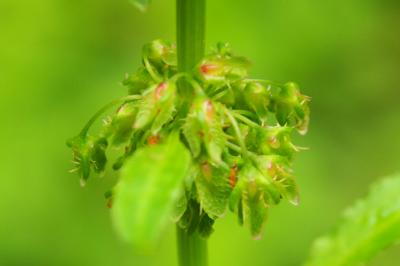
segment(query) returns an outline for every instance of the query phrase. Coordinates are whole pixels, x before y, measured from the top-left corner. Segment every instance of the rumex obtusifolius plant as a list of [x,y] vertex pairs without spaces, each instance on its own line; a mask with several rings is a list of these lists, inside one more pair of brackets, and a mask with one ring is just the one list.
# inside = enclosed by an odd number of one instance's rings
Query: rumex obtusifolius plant
[[364,265],[376,255],[383,250],[391,246],[399,243],[400,237],[400,175],[397,174],[375,182],[371,187],[370,191],[366,197],[359,199],[351,206],[346,209],[340,222],[334,230],[328,234],[317,239],[314,243],[312,247],[309,259],[304,265],[307,266],[343,266]]
[[[115,188],[105,194],[113,203],[112,212],[117,229],[125,238],[134,242],[150,241],[156,239],[165,219],[172,216],[174,221],[187,232],[197,232],[206,239],[213,231],[213,223],[229,209],[237,215],[240,224],[247,225],[253,237],[260,238],[269,208],[284,199],[295,205],[299,203],[299,191],[291,167],[293,155],[302,149],[292,144],[291,135],[296,131],[305,135],[309,121],[309,98],[301,93],[297,84],[291,82],[283,84],[247,77],[250,64],[246,58],[234,55],[228,44],[220,43],[189,72],[178,72],[175,45],[162,40],[156,40],[144,46],[142,65],[137,71],[125,77],[122,84],[128,88],[128,96],[112,102],[95,114],[79,135],[67,142],[73,151],[74,171],[80,175],[82,185],[86,184],[92,172],[101,174],[105,171],[108,160],[107,151],[116,146],[121,153],[119,157],[112,165],[114,170],[121,170],[121,178]],[[105,117],[103,125],[96,134],[89,134],[89,129],[95,120],[114,107],[117,111]]]

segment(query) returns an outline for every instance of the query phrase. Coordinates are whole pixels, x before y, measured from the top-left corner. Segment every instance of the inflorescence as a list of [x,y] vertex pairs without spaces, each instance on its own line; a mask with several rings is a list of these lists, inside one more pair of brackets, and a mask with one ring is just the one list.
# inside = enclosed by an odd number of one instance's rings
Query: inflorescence
[[[128,88],[129,95],[112,102],[99,111],[89,122],[77,137],[70,140],[67,144],[72,147],[75,167],[72,171],[78,172],[83,186],[93,171],[100,174],[105,171],[107,162],[107,151],[112,147],[121,147],[122,154],[113,164],[113,170],[121,169],[125,160],[141,147],[162,143],[171,132],[180,132],[181,141],[191,153],[192,164],[184,184],[185,192],[177,205],[185,207],[176,220],[181,227],[189,231],[197,231],[206,238],[211,233],[214,220],[223,215],[228,207],[237,214],[240,224],[248,224],[253,237],[259,237],[270,206],[278,204],[282,198],[296,205],[299,201],[298,189],[291,168],[292,156],[301,149],[292,143],[291,136],[293,130],[305,135],[309,122],[309,97],[301,94],[298,85],[291,82],[283,84],[248,77],[249,61],[242,57],[235,56],[228,45],[220,43],[212,53],[202,59],[190,74],[178,72],[175,46],[165,41],[157,40],[143,47],[143,64],[135,73],[126,76],[122,84]],[[116,112],[106,117],[103,125],[97,134],[89,134],[89,129],[95,120],[103,115],[110,107],[118,106]]]

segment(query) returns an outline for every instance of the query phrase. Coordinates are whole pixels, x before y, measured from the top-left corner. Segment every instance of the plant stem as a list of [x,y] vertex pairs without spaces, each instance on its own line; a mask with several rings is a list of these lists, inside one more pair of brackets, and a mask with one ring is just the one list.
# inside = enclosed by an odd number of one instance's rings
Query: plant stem
[[[199,61],[204,57],[205,45],[205,14],[206,0],[176,0],[177,29],[177,42],[178,68],[179,72],[183,72],[190,73]],[[201,238],[197,232],[189,234],[186,230],[182,229],[177,224],[177,242],[179,261],[179,266],[207,266],[207,241]],[[182,82],[179,87],[182,94],[188,96],[185,98],[190,99],[192,93],[188,88],[192,86],[186,82]]]
[[177,224],[177,238],[178,252],[179,266],[208,266],[207,257],[207,244],[206,240],[202,239],[197,232],[188,235],[187,231],[181,228]]
[[205,44],[205,12],[206,0],[177,0],[177,40],[178,62],[178,68],[180,72],[190,72],[193,68],[204,56]]

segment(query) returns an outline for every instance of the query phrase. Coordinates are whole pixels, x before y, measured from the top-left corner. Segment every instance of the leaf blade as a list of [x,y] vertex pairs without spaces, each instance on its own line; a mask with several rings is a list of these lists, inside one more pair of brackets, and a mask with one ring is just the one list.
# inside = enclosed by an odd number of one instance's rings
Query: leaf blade
[[354,205],[345,211],[342,222],[334,233],[320,238],[314,243],[309,260],[305,265],[308,266],[317,266],[321,265],[328,266],[343,266],[358,265],[366,262],[374,256],[375,254],[400,240],[400,174],[383,180],[372,186],[371,191],[365,199],[360,200]]
[[170,215],[171,208],[175,202],[190,163],[190,154],[180,141],[178,136],[174,135],[169,138],[166,143],[147,147],[137,151],[125,164],[121,172],[121,178],[115,189],[114,205],[112,211],[112,215],[115,226],[117,230],[123,238],[138,247],[152,247],[156,241]]

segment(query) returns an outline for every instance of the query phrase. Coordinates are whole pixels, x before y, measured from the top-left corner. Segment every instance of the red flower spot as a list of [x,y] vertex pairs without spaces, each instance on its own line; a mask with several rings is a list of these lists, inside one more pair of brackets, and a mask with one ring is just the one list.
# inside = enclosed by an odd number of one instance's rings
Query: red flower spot
[[169,85],[165,82],[161,82],[163,83],[160,83],[158,87],[156,88],[155,92],[155,96],[156,100],[159,100],[161,98],[162,94],[168,86]]
[[218,67],[216,65],[210,64],[204,64],[200,66],[200,71],[201,73],[206,75],[211,73],[217,69]]
[[234,188],[236,184],[237,180],[237,174],[238,170],[237,166],[235,166],[230,169],[229,178],[229,183],[232,189],[233,188]]
[[159,142],[160,138],[158,135],[153,135],[149,137],[147,141],[148,143],[148,145],[155,145]]

